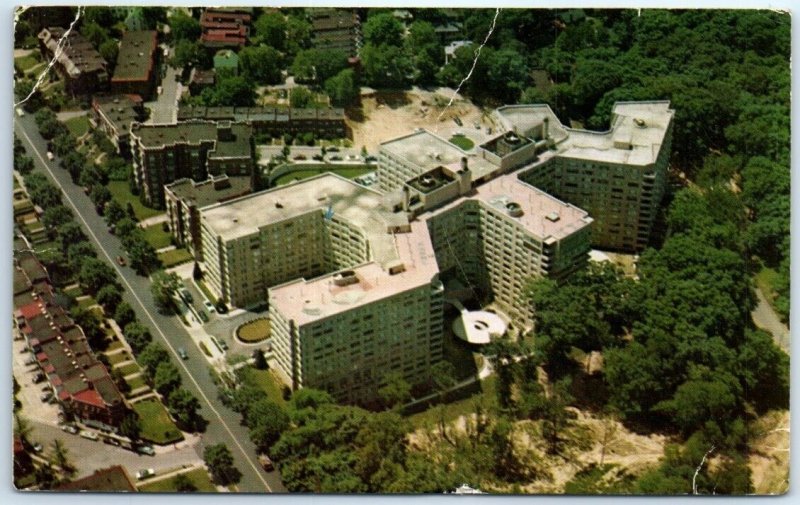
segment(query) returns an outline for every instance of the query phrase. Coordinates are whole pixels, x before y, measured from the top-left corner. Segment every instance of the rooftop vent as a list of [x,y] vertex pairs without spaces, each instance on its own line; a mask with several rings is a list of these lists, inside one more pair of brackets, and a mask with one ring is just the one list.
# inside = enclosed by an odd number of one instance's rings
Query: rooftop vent
[[283,208],[283,206],[280,202],[276,202],[275,205],[276,208],[281,209]]
[[552,222],[556,222],[560,220],[560,216],[558,212],[554,211],[546,215],[546,219],[547,219]]
[[634,118],[634,122],[638,127],[642,128],[646,127],[646,123],[643,119],[639,118]]
[[510,202],[506,204],[506,209],[509,215],[513,217],[521,217],[524,213],[521,207],[518,203],[514,202]]
[[389,266],[388,271],[389,275],[396,275],[406,271],[406,267],[405,269],[405,264],[401,263],[396,263],[398,264],[393,264]]
[[433,186],[435,183],[435,178],[430,175],[423,175],[420,179],[420,184],[427,187]]
[[520,138],[513,132],[509,132],[505,134],[504,138],[505,142],[509,143],[510,144],[516,144],[520,142]]
[[354,271],[352,270],[348,270],[340,272],[334,275],[333,281],[336,286],[346,286],[352,284],[358,283],[359,281]]

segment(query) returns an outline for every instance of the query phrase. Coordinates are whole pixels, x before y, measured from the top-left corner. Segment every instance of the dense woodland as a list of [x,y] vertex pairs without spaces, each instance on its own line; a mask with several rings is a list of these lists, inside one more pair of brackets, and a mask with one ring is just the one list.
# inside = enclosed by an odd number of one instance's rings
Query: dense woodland
[[[588,10],[579,12],[503,9],[462,93],[479,104],[548,103],[564,123],[606,130],[614,101],[669,99],[676,110],[671,164],[674,183],[664,203],[663,230],[640,258],[637,282],[608,266],[593,266],[561,285],[545,280],[532,281],[529,292],[536,319],[536,332],[517,342],[495,342],[493,392],[476,403],[463,431],[442,422],[428,433],[428,444],[412,444],[410,420],[395,408],[379,413],[334,404],[327,394],[307,389],[294,394],[286,409],[265,399],[250,405],[242,389],[239,409],[255,443],[274,457],[287,487],[293,491],[354,492],[440,492],[466,482],[489,491],[513,491],[526,482],[548,478],[545,461],[567,461],[571,405],[623,421],[631,430],[669,435],[673,441],[659,466],[642,475],[609,484],[602,471],[591,471],[566,487],[572,492],[690,493],[697,465],[712,446],[719,463],[701,468],[695,483],[700,494],[748,493],[753,490],[747,463],[749,423],[768,410],[788,408],[789,358],[750,318],[756,302],[753,278],[763,267],[777,271],[774,307],[787,321],[789,309],[790,123],[790,16],[776,12],[695,10]],[[309,22],[301,8],[259,14],[254,23],[254,43],[241,51],[241,75],[225,76],[193,101],[210,104],[249,105],[255,100],[254,85],[279,83],[282,68],[313,89],[327,92],[334,104],[357,106],[358,84],[384,89],[457,84],[471,71],[474,49],[485,40],[495,19],[495,10],[414,9],[407,29],[385,9],[361,9],[364,41],[361,72],[348,68],[345,55],[313,48]],[[193,17],[180,15],[171,17],[174,66],[210,66],[210,57],[197,43],[199,26]],[[457,20],[474,46],[457,50],[456,58],[444,66],[443,48],[432,27]],[[102,48],[119,22],[88,10],[81,31]],[[587,389],[574,386],[587,380],[573,359],[576,351],[602,351],[603,373]],[[518,426],[531,424],[542,451],[528,451],[519,444]],[[32,187],[34,202],[52,198]]]

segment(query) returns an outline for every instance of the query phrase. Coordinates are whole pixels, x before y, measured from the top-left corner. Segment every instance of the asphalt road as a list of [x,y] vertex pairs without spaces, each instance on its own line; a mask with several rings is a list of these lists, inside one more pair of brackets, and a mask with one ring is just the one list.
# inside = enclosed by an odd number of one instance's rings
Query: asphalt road
[[[64,204],[70,206],[76,214],[76,220],[97,248],[101,259],[106,260],[118,274],[125,292],[123,298],[130,303],[142,323],[149,327],[156,341],[160,341],[171,354],[181,373],[183,385],[199,399],[201,406],[200,414],[210,422],[198,445],[202,453],[202,447],[223,442],[232,452],[236,466],[243,475],[238,487],[241,492],[286,492],[277,472],[265,473],[257,463],[254,445],[250,442],[246,428],[239,425],[239,415],[226,407],[217,399],[217,389],[211,380],[205,360],[177,317],[159,314],[152,298],[149,279],[136,275],[131,268],[118,266],[113,258],[124,253],[119,239],[108,233],[105,221],[95,211],[93,204],[80,187],[72,183],[68,173],[59,167],[57,158],[49,163],[46,157],[46,142],[39,134],[32,114],[15,118],[15,129],[28,153],[34,159],[35,170],[47,174],[64,193]],[[182,360],[177,354],[177,347],[183,347],[189,355],[189,360]]]

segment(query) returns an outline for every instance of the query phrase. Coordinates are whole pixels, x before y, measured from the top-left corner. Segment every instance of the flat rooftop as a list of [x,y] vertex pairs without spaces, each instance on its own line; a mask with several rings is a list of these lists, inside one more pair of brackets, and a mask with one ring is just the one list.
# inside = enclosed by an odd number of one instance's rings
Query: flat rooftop
[[94,97],[94,101],[97,109],[106,120],[110,122],[117,131],[123,133],[128,133],[131,123],[139,119],[140,115],[137,109],[142,105],[127,95],[115,95],[113,96]]
[[193,203],[198,208],[200,208],[238,196],[242,195],[250,190],[250,177],[246,176],[239,177],[235,176],[223,176],[199,182],[186,178],[178,180],[164,187],[173,193],[177,197],[182,200]]
[[427,228],[423,222],[413,221],[410,233],[400,233],[390,236],[397,250],[398,258],[404,265],[405,270],[392,275],[374,262],[368,263],[349,269],[359,281],[345,286],[340,286],[335,283],[336,273],[327,274],[310,280],[298,279],[269,289],[270,304],[275,306],[287,317],[294,320],[298,325],[306,324],[344,312],[358,306],[366,305],[422,286],[428,285],[438,272],[438,266]]
[[230,125],[233,136],[231,140],[218,140],[218,123],[203,121],[193,121],[174,124],[146,125],[137,123],[132,126],[132,133],[139,137],[141,144],[146,148],[159,148],[163,146],[183,143],[197,145],[204,142],[213,142],[215,146],[215,152],[211,157],[215,158],[226,157],[242,158],[251,156],[250,138],[253,132],[249,125],[237,123]]
[[112,82],[133,81],[145,81],[149,79],[154,68],[154,52],[157,46],[157,31],[126,31],[123,35],[120,44],[119,52]]
[[367,238],[373,259],[383,264],[397,258],[392,239],[386,229],[397,217],[383,209],[383,195],[335,174],[325,173],[318,176],[207,207],[202,211],[201,220],[225,241],[256,234],[261,227],[312,212],[318,212],[321,220],[330,207],[334,217],[340,218],[362,230]]
[[519,134],[528,136],[531,131],[540,126],[545,118],[549,119],[549,129],[550,135],[556,143],[558,156],[563,157],[635,166],[643,166],[655,163],[674,115],[668,101],[646,101],[642,102],[619,102],[614,105],[612,112],[611,128],[605,132],[599,132],[568,128],[562,125],[550,108],[545,105],[518,105],[501,107],[496,110],[496,114],[504,128],[508,131],[516,130]]
[[476,180],[497,170],[497,166],[481,158],[469,154],[443,138],[426,130],[422,129],[413,133],[390,140],[380,144],[381,150],[403,159],[420,168],[423,173],[440,166],[460,164],[462,158],[467,157],[470,170],[473,174],[472,179]]

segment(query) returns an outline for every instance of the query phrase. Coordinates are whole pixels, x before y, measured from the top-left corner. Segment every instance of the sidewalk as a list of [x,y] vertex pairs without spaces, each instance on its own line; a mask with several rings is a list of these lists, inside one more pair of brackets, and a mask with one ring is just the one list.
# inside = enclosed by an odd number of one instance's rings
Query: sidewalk
[[168,221],[168,217],[166,213],[161,214],[145,219],[139,222],[139,227],[143,228],[151,226],[156,224],[160,224]]

